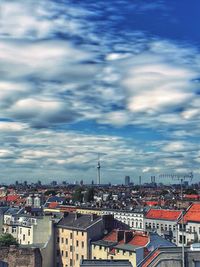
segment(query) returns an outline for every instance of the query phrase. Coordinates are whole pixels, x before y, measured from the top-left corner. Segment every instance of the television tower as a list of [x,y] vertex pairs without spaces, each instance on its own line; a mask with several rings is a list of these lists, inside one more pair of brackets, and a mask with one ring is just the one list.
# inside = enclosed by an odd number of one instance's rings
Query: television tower
[[101,184],[100,179],[101,179],[100,172],[101,167],[100,162],[100,156],[98,155],[97,169],[97,184],[100,185]]

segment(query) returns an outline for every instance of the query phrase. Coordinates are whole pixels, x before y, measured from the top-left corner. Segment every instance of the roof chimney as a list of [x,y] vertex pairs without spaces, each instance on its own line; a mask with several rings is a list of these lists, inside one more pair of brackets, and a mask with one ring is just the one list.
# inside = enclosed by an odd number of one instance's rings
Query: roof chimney
[[118,242],[122,240],[123,240],[124,236],[124,230],[121,230],[117,229],[116,234],[116,242]]
[[96,214],[91,214],[91,221],[94,221],[96,217]]
[[79,213],[74,213],[75,215],[75,220],[77,220],[79,218],[81,214]]
[[133,232],[129,231],[125,231],[124,234],[124,242],[125,244],[129,242],[129,240],[130,242],[133,237]]

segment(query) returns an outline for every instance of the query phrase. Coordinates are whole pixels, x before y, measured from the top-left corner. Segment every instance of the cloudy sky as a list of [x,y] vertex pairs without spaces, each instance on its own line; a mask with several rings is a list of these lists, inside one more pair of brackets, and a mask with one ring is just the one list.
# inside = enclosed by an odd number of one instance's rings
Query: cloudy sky
[[164,0],[111,0],[107,1],[81,0],[1,0],[0,5],[0,163],[1,170],[0,181],[10,182],[15,179],[33,181],[40,179],[44,182],[54,179],[71,182],[83,180],[89,182],[96,179],[96,166],[99,153],[102,167],[102,182],[123,183],[125,175],[129,175],[137,184],[139,175],[143,176],[143,181],[147,181],[151,175],[156,175],[158,182],[160,173],[186,173],[193,170],[197,182],[199,177],[200,151],[200,61],[199,0],[178,0],[174,1]]

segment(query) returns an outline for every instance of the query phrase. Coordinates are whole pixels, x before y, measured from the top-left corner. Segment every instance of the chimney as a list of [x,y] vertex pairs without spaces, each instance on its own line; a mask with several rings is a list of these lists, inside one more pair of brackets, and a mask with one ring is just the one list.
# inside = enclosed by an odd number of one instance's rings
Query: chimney
[[64,217],[67,217],[69,213],[68,212],[64,212]]
[[121,230],[117,229],[116,232],[116,242],[118,242],[122,240],[123,240],[124,236],[124,230]]
[[129,231],[125,231],[124,234],[124,242],[125,244],[129,242],[129,240],[130,242],[133,237],[133,232]]
[[75,220],[77,220],[81,215],[81,214],[76,212],[75,214],[74,212],[75,216]]
[[91,214],[91,221],[94,221],[96,217],[96,214]]

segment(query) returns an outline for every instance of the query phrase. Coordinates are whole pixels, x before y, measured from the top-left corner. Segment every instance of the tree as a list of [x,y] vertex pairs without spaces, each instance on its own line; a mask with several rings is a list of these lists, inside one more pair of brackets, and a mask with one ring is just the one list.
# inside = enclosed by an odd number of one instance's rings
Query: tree
[[80,187],[76,188],[73,194],[72,198],[74,202],[82,202],[83,197],[82,190],[84,190]]
[[84,199],[86,202],[90,202],[94,200],[94,188],[88,188],[88,189],[85,194]]
[[2,234],[0,237],[0,247],[6,246],[7,247],[11,245],[18,245],[18,243],[14,237],[10,234],[6,233],[7,234]]

